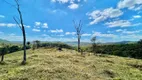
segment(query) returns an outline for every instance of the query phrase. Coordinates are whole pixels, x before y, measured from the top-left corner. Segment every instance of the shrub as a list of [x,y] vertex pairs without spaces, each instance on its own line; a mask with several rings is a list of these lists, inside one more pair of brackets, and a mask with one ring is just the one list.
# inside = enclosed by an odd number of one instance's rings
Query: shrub
[[51,48],[55,47],[60,48],[72,49],[74,48],[64,43],[58,42],[53,43],[51,42],[45,42],[47,43],[42,43],[40,44],[42,48],[43,47]]
[[23,50],[18,46],[14,45],[14,46],[9,47],[9,53],[16,52],[16,51]]
[[[141,55],[142,51],[142,40],[141,40],[139,41],[138,42],[138,43],[124,44],[118,44],[104,45],[97,45],[95,49],[95,52],[98,53],[107,54],[120,56],[125,57],[138,58],[142,59],[142,53]],[[94,52],[93,50],[92,52]]]

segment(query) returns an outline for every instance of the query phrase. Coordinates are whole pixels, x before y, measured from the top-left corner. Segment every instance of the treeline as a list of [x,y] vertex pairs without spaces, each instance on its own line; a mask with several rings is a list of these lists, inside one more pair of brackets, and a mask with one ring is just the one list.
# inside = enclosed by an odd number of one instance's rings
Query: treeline
[[41,43],[40,41],[34,41],[32,47],[33,49],[38,48],[42,47],[41,48],[43,47],[48,48],[56,48],[54,47],[58,48],[62,48],[71,49],[75,49],[73,47],[67,44],[60,42],[45,42]]
[[[26,49],[32,49],[30,48],[35,49],[44,47],[47,48],[55,48],[53,47],[60,48],[73,49],[75,49],[73,47],[64,43],[58,42],[52,42],[54,43],[50,42],[45,42],[43,43],[39,41],[33,41],[32,43],[28,42],[27,41]],[[10,46],[5,44],[5,45],[2,46],[4,47],[0,47],[0,55],[5,54],[11,53],[25,49],[20,45],[10,45]]]
[[[10,45],[6,45],[0,48],[0,55],[3,54],[12,53],[18,51],[23,50],[23,47],[16,45],[8,46]],[[26,49],[30,49],[32,47],[28,46],[27,45]]]
[[[98,45],[94,46],[92,50],[91,51],[95,53],[107,54],[120,56],[125,57],[137,58],[142,59],[142,40],[138,41],[137,43],[129,44],[120,44],[106,45]],[[90,50],[89,48],[88,50]]]
[[[51,42],[45,42],[43,43],[37,40],[35,41],[33,41],[32,44],[29,42],[27,42],[26,47],[26,49],[31,49],[32,47],[32,51],[33,50],[44,47],[45,48],[55,48],[55,46],[58,50],[62,50],[62,48],[71,49],[75,49],[73,47],[68,45],[64,43],[58,42],[53,43]],[[4,43],[2,47],[0,47],[0,50],[1,62],[5,61],[4,60],[4,55],[18,51],[23,50],[24,50],[24,47],[21,47],[21,45],[10,45],[10,46],[5,44]]]
[[[20,46],[16,45],[10,45],[12,46],[4,44],[0,49],[1,62],[0,60],[1,64],[4,60],[4,55],[6,55],[6,54],[18,51],[25,49],[24,48]],[[26,46],[27,49],[30,49],[30,46]]]

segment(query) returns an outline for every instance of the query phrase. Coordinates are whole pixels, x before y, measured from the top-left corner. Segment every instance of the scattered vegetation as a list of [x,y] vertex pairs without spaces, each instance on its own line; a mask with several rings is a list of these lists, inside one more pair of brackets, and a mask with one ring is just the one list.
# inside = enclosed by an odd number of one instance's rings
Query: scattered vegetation
[[[96,43],[96,39],[95,35],[91,40],[92,44],[91,46],[86,46],[82,47],[81,44],[80,40],[82,35],[82,23],[80,19],[79,23],[78,23],[74,21],[74,25],[76,32],[78,42],[77,43],[77,48],[71,46],[64,43],[58,42],[53,43],[51,42],[44,42],[44,43],[37,40],[32,43],[28,42],[26,42],[26,35],[25,26],[23,20],[22,11],[21,13],[20,7],[19,0],[14,0],[16,4],[16,5],[11,4],[5,0],[4,1],[12,6],[18,11],[19,17],[20,18],[14,17],[13,18],[21,30],[22,31],[23,39],[23,44],[21,45],[6,45],[2,43],[9,43],[8,41],[0,40],[1,45],[0,46],[0,54],[1,58],[0,65],[0,79],[5,80],[95,80],[141,80],[142,78],[142,60],[138,60],[138,59],[142,59],[142,41],[141,39],[138,43],[126,44],[121,44],[101,45],[97,45]],[[21,60],[22,56],[23,57],[22,62],[22,65],[18,65],[18,64]],[[20,50],[24,50],[23,55],[24,56],[21,55],[22,51]],[[15,53],[13,54],[8,54],[10,53]],[[92,53],[96,55],[91,55]],[[111,56],[113,55],[118,55],[116,56]],[[116,57],[118,56],[123,56],[121,57]],[[136,59],[131,59],[133,58],[138,58]],[[126,57],[128,58],[123,58]]]
[[62,50],[64,51],[58,51],[57,48],[39,48],[38,50],[37,48],[33,54],[32,50],[27,50],[28,54],[27,55],[27,64],[23,66],[19,65],[21,61],[22,53],[22,51],[15,52],[12,54],[5,55],[5,63],[1,64],[0,65],[0,79],[7,80],[95,80],[141,80],[142,78],[142,72],[138,66],[134,67],[131,65],[139,65],[139,67],[142,63],[142,60],[140,60],[129,58],[124,58],[115,56],[100,54],[102,55],[94,55],[82,57],[79,53],[73,50],[65,49]]
[[[107,45],[101,44],[103,45],[99,44],[99,45],[92,41],[92,40],[91,38],[92,44],[92,46],[85,46],[81,48],[88,52],[92,52],[96,54],[96,53],[99,54],[104,54],[115,55],[124,57],[128,57],[133,58],[142,59],[142,53],[141,55],[142,51],[142,40],[138,41],[137,43],[125,44],[115,44]],[[94,40],[95,42],[95,38],[94,36]]]

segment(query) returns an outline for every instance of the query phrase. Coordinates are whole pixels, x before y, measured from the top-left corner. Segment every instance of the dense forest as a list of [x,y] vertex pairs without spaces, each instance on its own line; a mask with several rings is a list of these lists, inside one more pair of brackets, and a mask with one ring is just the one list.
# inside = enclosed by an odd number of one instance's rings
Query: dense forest
[[98,45],[96,43],[96,46],[89,48],[87,48],[85,49],[91,52],[97,53],[98,55],[98,53],[105,54],[115,55],[125,57],[137,58],[141,58],[142,60],[142,40],[139,41],[135,43],[120,44],[114,44],[106,45],[104,44],[100,45],[102,44]]

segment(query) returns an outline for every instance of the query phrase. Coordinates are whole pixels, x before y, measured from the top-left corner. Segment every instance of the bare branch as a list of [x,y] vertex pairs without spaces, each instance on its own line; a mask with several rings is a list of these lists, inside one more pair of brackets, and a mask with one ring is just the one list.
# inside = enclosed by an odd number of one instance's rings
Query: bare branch
[[77,31],[77,29],[76,22],[73,20],[74,26]]
[[22,29],[20,25],[14,16],[13,18],[17,24],[20,28],[22,31]]
[[4,2],[15,8],[17,7],[14,5],[13,5],[5,0],[3,0]]
[[81,33],[82,28],[82,24],[83,25],[80,19],[79,26],[80,29],[79,30]]
[[81,31],[82,29],[82,24],[80,19],[79,23],[76,23],[73,19],[74,27],[75,27],[78,40],[78,52],[80,52],[81,51],[80,46],[80,41],[82,33]]

